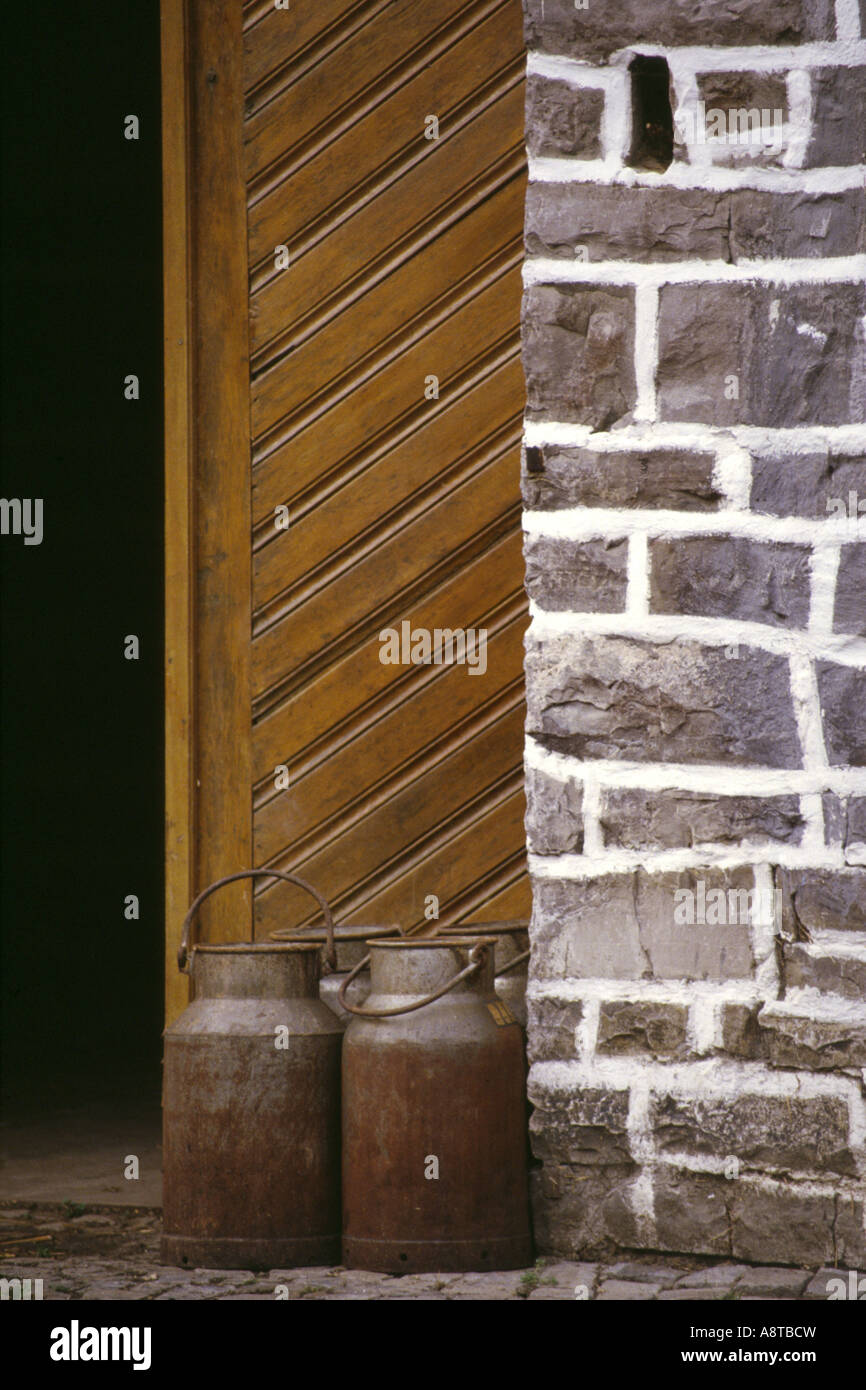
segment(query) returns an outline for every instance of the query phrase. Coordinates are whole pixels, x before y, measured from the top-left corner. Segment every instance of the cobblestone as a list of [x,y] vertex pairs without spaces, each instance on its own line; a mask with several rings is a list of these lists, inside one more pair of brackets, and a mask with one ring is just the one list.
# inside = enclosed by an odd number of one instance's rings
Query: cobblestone
[[183,1270],[159,1264],[160,1212],[156,1209],[106,1207],[82,1212],[77,1208],[35,1203],[25,1207],[0,1207],[0,1279],[41,1279],[46,1301],[270,1301],[275,1299],[337,1301],[561,1301],[592,1298],[601,1301],[811,1300],[827,1297],[827,1282],[834,1278],[849,1279],[846,1271],[754,1266],[687,1256],[641,1255],[604,1262],[571,1261],[542,1256],[530,1270],[480,1273],[391,1276],[341,1268],[273,1269],[266,1274],[231,1270]]

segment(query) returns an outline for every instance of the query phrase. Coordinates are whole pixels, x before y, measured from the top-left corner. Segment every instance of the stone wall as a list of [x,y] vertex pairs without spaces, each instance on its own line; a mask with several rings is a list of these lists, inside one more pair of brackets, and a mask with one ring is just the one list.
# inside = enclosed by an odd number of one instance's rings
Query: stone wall
[[[863,1177],[866,1170],[866,296],[866,2],[852,0],[524,0],[528,54],[524,363],[527,391],[523,484],[531,627],[527,636],[527,832],[534,892],[529,1039],[537,1237],[541,1250],[575,1257],[610,1245],[866,1268]],[[672,149],[668,168],[640,155],[632,115],[634,57],[665,58],[670,70]],[[760,141],[750,110],[769,113]]]

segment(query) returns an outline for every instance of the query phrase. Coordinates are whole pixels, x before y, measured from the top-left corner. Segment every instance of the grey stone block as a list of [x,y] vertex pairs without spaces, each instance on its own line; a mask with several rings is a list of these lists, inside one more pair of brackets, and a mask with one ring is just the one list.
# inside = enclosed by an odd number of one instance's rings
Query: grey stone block
[[547,1163],[531,1174],[531,1196],[536,1247],[540,1252],[572,1259],[606,1253],[614,1242],[633,1246],[637,1243],[635,1226],[627,1198],[636,1167],[632,1164],[617,1166],[592,1166]]
[[847,766],[866,767],[866,670],[825,662],[817,662],[818,684],[828,761],[834,766]]
[[526,448],[523,476],[523,498],[528,509],[551,510],[573,507],[632,507],[689,511],[712,511],[717,509],[722,498],[713,481],[714,455],[707,453],[665,449],[605,452],[570,447],[547,445]]
[[758,1018],[767,1041],[767,1058],[774,1067],[819,1071],[826,1071],[866,1067],[866,1020],[860,1015],[855,1018],[827,1013],[820,1015],[813,1004],[799,1011],[783,1002],[764,1006]]
[[820,992],[856,1000],[866,1000],[866,961],[838,952],[810,947],[804,943],[794,942],[785,946],[785,979],[787,988],[805,988],[816,989]]
[[842,547],[837,581],[834,620],[834,631],[866,636],[866,543],[846,545]]
[[812,92],[812,137],[807,149],[804,168],[826,165],[839,166],[866,163],[866,67],[836,66],[816,69],[811,72]]
[[[863,1196],[847,1192],[838,1194],[835,1231],[835,1262],[858,1272],[866,1271],[866,1203]],[[859,1302],[866,1298],[866,1277],[858,1282]]]
[[526,821],[527,844],[531,852],[544,855],[582,852],[584,835],[582,806],[583,800],[582,785],[571,781],[562,781],[534,768],[526,768],[525,780],[527,806]]
[[866,193],[859,188],[832,194],[776,193],[749,189],[732,193],[730,199],[729,259],[735,263],[743,260],[826,257],[855,255],[866,249]]
[[751,1005],[726,1002],[722,1006],[722,1050],[726,1053],[749,1060],[754,1060],[764,1057],[766,1050],[766,1043],[758,1021],[761,1006],[757,1004]]
[[526,588],[529,595],[543,610],[559,611],[618,612],[625,608],[627,584],[628,541],[624,539],[606,539],[577,541],[556,537],[541,536],[526,540],[524,550],[526,565]]
[[589,262],[626,259],[644,263],[678,261],[695,257],[704,260],[729,260],[730,195],[699,190],[658,189],[617,187],[586,183],[537,183],[529,184],[526,206],[525,239],[527,255],[583,259]]
[[600,158],[600,129],[604,108],[604,92],[598,89],[574,87],[566,82],[533,73],[527,77],[526,119],[526,142],[530,153],[536,156]]
[[660,1248],[699,1254],[727,1255],[731,1254],[728,1214],[731,1184],[713,1176],[689,1173],[663,1167],[657,1170],[654,1185],[654,1203],[657,1237]]
[[834,1195],[806,1194],[794,1189],[772,1191],[740,1181],[730,1185],[732,1252],[738,1258],[761,1263],[775,1262],[813,1267],[833,1259],[835,1204]]
[[623,638],[570,635],[543,640],[527,638],[527,729],[544,747],[585,758],[615,758],[665,762],[727,762],[734,765],[801,766],[801,753],[790,692],[788,663],[782,656],[743,647],[737,660],[726,659],[724,650],[683,640],[657,645]]
[[700,880],[708,897],[715,888],[728,895],[747,894],[755,882],[750,869],[707,870],[652,874],[639,870],[585,880],[535,879],[534,898],[532,976],[538,979],[587,978],[636,979],[707,979],[750,978],[753,969],[749,925],[743,922],[696,924],[676,921],[678,889],[698,898]]
[[635,402],[633,291],[628,288],[548,285],[534,285],[525,290],[523,310],[523,359],[527,393],[527,416],[531,419],[548,419],[585,424],[597,430],[608,430],[628,416]]
[[781,894],[783,932],[790,937],[806,939],[817,930],[841,930],[866,931],[866,870],[857,868],[842,870],[776,868],[775,883]]
[[861,321],[866,309],[866,286],[850,284],[757,287],[751,284],[667,285],[660,290],[658,388],[660,419],[672,421],[689,421],[719,425],[746,424],[788,428],[801,424],[839,425],[863,420],[866,409],[866,373],[862,371],[863,333]]
[[632,1281],[621,1281],[607,1278],[602,1281],[596,1301],[652,1301],[661,1293],[662,1285],[653,1283],[640,1283]]
[[[727,165],[781,164],[785,148],[782,128],[789,118],[786,82],[781,74],[739,71],[735,72],[698,74],[699,98],[704,102],[707,128],[704,133],[716,163]],[[722,113],[722,121],[718,123],[718,113]]]
[[856,1162],[849,1145],[849,1106],[835,1097],[775,1097],[745,1092],[737,1097],[720,1099],[659,1096],[654,1107],[653,1129],[660,1151],[712,1156],[723,1159],[731,1155],[752,1168],[829,1172],[856,1176]]
[[576,1055],[576,1030],[583,1018],[583,1004],[581,1000],[567,1001],[528,998],[527,1003],[528,1020],[527,1029],[527,1047],[530,1064],[546,1061],[572,1061]]
[[595,1165],[628,1164],[631,1158],[627,1129],[629,1093],[625,1090],[583,1088],[568,1094],[552,1091],[532,1081],[530,1076],[528,1095],[535,1108],[530,1121],[530,1131],[534,1155],[548,1162]]
[[753,478],[750,503],[752,510],[776,516],[800,516],[822,518],[848,516],[852,497],[855,510],[860,498],[866,503],[866,456],[841,452],[816,452],[805,455],[776,458],[757,451],[753,458]]
[[811,582],[811,550],[803,546],[755,541],[744,537],[701,537],[651,540],[651,611],[725,617],[783,627],[805,627],[809,618]]
[[761,1295],[768,1297],[791,1295],[798,1295],[803,1293],[809,1280],[809,1271],[769,1266],[744,1271],[736,1284],[736,1288],[738,1296]]
[[745,44],[795,44],[833,37],[836,31],[831,0],[730,0],[722,8],[713,0],[629,0],[622,0],[616,5],[589,3],[587,9],[577,10],[573,0],[524,0],[526,42],[528,48],[553,53],[565,53],[578,58],[599,60],[628,45],[647,43],[668,47],[687,45],[734,46]]
[[797,796],[757,797],[717,796],[690,792],[608,788],[603,791],[600,819],[605,845],[631,849],[674,848],[721,843],[739,843],[746,839],[760,843],[772,842],[797,844],[801,842],[804,824]]
[[635,1001],[612,1000],[602,1002],[600,1009],[597,1051],[603,1055],[642,1054],[665,1059],[678,1059],[686,1056],[689,1050],[687,1040],[688,1008],[680,1004],[655,1000]]

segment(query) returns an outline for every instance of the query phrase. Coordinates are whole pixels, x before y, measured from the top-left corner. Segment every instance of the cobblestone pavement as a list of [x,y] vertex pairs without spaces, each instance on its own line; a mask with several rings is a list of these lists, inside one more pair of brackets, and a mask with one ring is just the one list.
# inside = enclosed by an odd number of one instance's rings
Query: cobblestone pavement
[[461,1274],[386,1276],[339,1268],[298,1269],[257,1274],[244,1271],[187,1270],[159,1265],[160,1210],[143,1207],[83,1206],[73,1203],[0,1206],[0,1278],[41,1279],[44,1300],[272,1300],[276,1298],[336,1300],[560,1300],[591,1299],[603,1301],[736,1300],[826,1300],[829,1279],[843,1279],[847,1291],[851,1279],[847,1271],[752,1266],[705,1257],[642,1255],[606,1262],[565,1262],[556,1258],[542,1259],[526,1271]]

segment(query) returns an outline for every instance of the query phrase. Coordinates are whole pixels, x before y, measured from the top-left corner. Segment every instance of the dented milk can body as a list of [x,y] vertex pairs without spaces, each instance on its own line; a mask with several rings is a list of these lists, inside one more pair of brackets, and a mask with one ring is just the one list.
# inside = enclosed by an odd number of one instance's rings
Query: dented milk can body
[[526,992],[528,980],[529,950],[529,922],[525,919],[463,924],[441,928],[441,938],[461,935],[474,938],[486,935],[495,939],[494,960],[495,988],[497,996],[503,1000],[525,1031],[527,1019]]
[[[325,963],[319,985],[320,998],[345,1025],[352,1015],[338,1003],[338,993],[348,973],[354,969],[367,954],[367,940],[401,936],[401,927],[396,924],[381,926],[334,925],[333,931],[336,953],[336,969],[328,973]],[[271,933],[271,940],[288,941],[317,941],[323,951],[327,944],[327,932],[325,928],[281,928]],[[363,968],[350,985],[347,995],[349,1003],[361,1004],[368,997],[370,989],[370,971]]]
[[353,1016],[343,1039],[343,1261],[348,1267],[396,1273],[520,1268],[531,1262],[526,1164],[523,1032],[497,998],[493,986],[493,942],[454,938],[447,942],[415,939],[371,943],[371,992],[362,1010],[372,1016]]
[[163,1152],[163,1262],[191,1267],[267,1269],[282,1266],[328,1264],[340,1257],[340,1055],[343,1027],[318,997],[320,949],[316,943],[263,943],[244,945],[198,945],[190,956],[196,998],[165,1033]]

